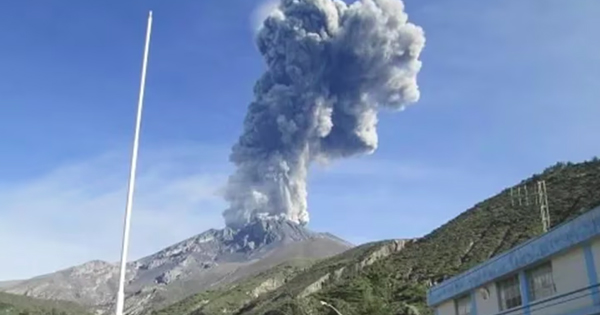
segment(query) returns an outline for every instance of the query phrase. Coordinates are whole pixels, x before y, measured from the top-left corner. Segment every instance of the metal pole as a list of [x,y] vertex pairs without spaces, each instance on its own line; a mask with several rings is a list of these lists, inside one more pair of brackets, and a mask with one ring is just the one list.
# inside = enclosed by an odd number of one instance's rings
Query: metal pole
[[119,285],[117,297],[116,311],[116,315],[123,315],[124,301],[125,296],[124,291],[128,249],[131,218],[135,180],[139,142],[139,138],[142,114],[147,64],[152,21],[152,11],[149,11],[145,47],[144,52],[142,70],[137,113],[133,146],[127,196],[126,211],[124,223],[120,268],[119,279]]

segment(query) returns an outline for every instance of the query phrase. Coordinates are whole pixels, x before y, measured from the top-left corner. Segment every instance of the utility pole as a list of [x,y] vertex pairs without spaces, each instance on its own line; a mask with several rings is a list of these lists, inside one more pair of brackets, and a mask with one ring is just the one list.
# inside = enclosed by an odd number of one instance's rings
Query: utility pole
[[122,245],[119,279],[119,284],[117,296],[116,315],[122,315],[123,313],[125,296],[124,291],[128,249],[131,220],[131,214],[133,202],[133,198],[137,161],[142,113],[146,74],[150,40],[152,21],[152,11],[149,11],[144,53],[143,58],[141,79],[136,122],[131,161],[130,172],[127,196]]

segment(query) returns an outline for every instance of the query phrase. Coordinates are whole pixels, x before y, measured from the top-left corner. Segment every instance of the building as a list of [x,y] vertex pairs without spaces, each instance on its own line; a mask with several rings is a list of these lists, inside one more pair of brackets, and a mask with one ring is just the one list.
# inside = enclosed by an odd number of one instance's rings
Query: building
[[585,315],[600,314],[600,296],[598,278],[600,267],[600,206],[570,221],[556,227],[543,235],[528,241],[465,272],[447,280],[431,288],[427,296],[428,305],[434,309],[436,315]]

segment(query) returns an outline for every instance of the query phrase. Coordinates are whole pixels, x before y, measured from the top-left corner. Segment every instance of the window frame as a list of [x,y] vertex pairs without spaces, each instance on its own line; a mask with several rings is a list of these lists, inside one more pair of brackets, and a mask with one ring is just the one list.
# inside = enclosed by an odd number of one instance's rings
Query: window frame
[[[553,296],[557,294],[556,285],[554,278],[554,272],[553,267],[551,261],[546,261],[526,270],[525,275],[528,287],[528,297],[530,302],[542,300]],[[545,280],[550,282],[548,286],[540,288],[541,290],[539,296],[536,296],[535,285],[535,280],[534,276],[540,276],[540,282],[544,282]],[[546,290],[550,290],[550,293],[546,293]],[[546,274],[541,272],[546,271]]]
[[[516,308],[523,306],[523,292],[521,292],[521,280],[519,275],[520,274],[516,273],[499,280],[496,283],[497,295],[500,311],[504,311]],[[508,287],[507,283],[511,282],[510,283],[510,288],[513,288],[512,291],[518,293],[518,304],[513,305],[509,306],[507,302],[508,301],[513,299],[517,299],[517,296],[506,298],[506,293],[511,291],[506,290]]]
[[[467,294],[457,298],[454,300],[455,310],[455,314],[458,315],[469,315],[473,314],[472,303],[471,298],[472,300],[472,298],[471,294]],[[462,304],[461,305],[462,300],[467,302],[465,305],[468,310],[468,312],[466,313],[462,313],[460,312]]]

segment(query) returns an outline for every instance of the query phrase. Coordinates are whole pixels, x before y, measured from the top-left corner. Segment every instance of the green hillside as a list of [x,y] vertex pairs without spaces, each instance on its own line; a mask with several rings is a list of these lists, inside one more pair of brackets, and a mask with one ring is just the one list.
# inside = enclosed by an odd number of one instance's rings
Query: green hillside
[[0,315],[91,315],[91,313],[83,307],[73,303],[61,301],[42,300],[24,296],[5,293],[0,292]]
[[[221,314],[232,314],[246,305],[250,305],[257,297],[256,293],[262,293],[261,296],[282,285],[299,290],[304,288],[332,270],[336,270],[343,266],[359,261],[377,249],[390,242],[377,242],[358,246],[339,255],[320,261],[314,265],[312,261],[300,260],[287,262],[251,278],[242,280],[231,285],[216,289],[203,292],[189,297],[160,310],[152,312],[152,315]],[[294,277],[310,267],[311,272],[300,278]]]
[[[323,289],[305,298],[298,297],[305,279],[315,279],[322,271],[319,264],[302,272],[280,288],[257,299],[235,314],[241,315],[252,314],[262,315],[273,310],[287,314],[330,314],[318,301],[327,301],[339,309],[344,315],[403,314],[432,314],[426,307],[426,291],[429,285],[461,272],[526,240],[542,233],[539,211],[530,196],[530,205],[526,207],[524,198],[521,206],[512,203],[510,189],[506,190],[478,204],[419,240],[409,244],[404,249],[361,270],[344,273],[340,279],[326,283]],[[553,226],[570,219],[600,204],[600,161],[595,160],[576,164],[560,163],[524,181],[517,186],[527,185],[529,194],[533,192],[538,179],[546,181],[550,209]]]
[[282,285],[290,276],[298,273],[305,267],[311,264],[309,260],[297,260],[287,262],[252,277],[218,289],[205,291],[195,295],[191,296],[160,310],[152,312],[152,315],[193,314],[210,314],[231,313],[272,287]]

